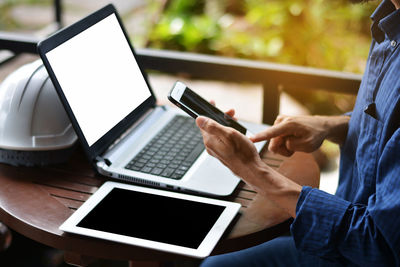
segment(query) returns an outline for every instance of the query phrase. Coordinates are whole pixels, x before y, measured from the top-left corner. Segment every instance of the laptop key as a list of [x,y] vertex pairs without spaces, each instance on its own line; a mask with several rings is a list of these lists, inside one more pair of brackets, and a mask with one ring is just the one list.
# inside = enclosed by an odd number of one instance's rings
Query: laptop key
[[183,175],[174,173],[170,176],[170,178],[175,179],[179,179],[183,177]]
[[149,161],[151,163],[155,163],[155,164],[159,163],[161,159],[154,158]]
[[173,173],[175,170],[176,169],[170,168],[166,168],[162,173],[161,175],[165,177],[170,177]]
[[139,171],[141,171],[145,173],[150,173],[152,169],[151,167],[144,167]]
[[181,165],[178,169],[178,170],[185,171],[186,172],[189,168],[190,167]]
[[157,164],[157,167],[163,169],[164,169],[168,166],[165,164]]
[[187,158],[181,154],[179,154],[174,160],[179,161],[183,161]]
[[155,163],[147,163],[146,166],[147,167],[153,168],[157,166]]
[[145,164],[140,162],[138,162],[132,165],[135,167],[142,168]]
[[140,163],[147,163],[147,161],[149,160],[145,159],[142,158],[137,161]]
[[177,174],[182,175],[186,172],[183,170],[179,170],[179,169],[174,172]]
[[141,169],[141,167],[133,166],[131,166],[133,167],[129,169],[136,171],[140,171]]
[[151,174],[157,175],[162,174],[160,173],[164,170],[160,168],[154,168],[151,172]]
[[199,143],[189,155],[186,160],[187,161],[194,161],[202,152],[205,148],[203,143]]
[[164,157],[161,155],[158,154],[154,156],[154,159],[158,160],[162,160]]
[[147,151],[146,154],[151,156],[157,153],[157,151]]
[[150,155],[144,155],[140,158],[146,159],[144,160],[148,160],[152,158],[151,157]]

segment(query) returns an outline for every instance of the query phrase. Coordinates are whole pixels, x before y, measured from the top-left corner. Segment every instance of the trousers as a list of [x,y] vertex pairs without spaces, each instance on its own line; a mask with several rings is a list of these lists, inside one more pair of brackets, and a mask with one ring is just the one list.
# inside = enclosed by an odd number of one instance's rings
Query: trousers
[[265,243],[246,249],[235,252],[213,256],[208,257],[201,263],[200,267],[240,267],[244,266],[253,267],[263,267],[267,266],[278,267],[315,266],[333,267],[344,265],[326,260],[315,256],[309,255],[305,255],[297,250],[293,238],[290,236],[281,236]]

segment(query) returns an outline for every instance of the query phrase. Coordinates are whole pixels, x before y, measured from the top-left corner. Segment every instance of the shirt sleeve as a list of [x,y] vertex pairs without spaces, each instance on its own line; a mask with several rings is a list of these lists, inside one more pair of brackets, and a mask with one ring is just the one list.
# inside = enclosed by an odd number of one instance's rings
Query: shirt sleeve
[[343,116],[347,116],[351,117],[353,111],[351,111],[344,113]]
[[297,248],[302,252],[323,258],[355,263],[359,265],[370,266],[390,266],[399,265],[400,237],[400,168],[399,162],[400,148],[400,130],[397,130],[386,145],[378,163],[376,182],[376,192],[370,195],[367,205],[352,203],[334,195],[329,194],[321,190],[303,186],[296,208],[296,218],[291,227],[292,234]]

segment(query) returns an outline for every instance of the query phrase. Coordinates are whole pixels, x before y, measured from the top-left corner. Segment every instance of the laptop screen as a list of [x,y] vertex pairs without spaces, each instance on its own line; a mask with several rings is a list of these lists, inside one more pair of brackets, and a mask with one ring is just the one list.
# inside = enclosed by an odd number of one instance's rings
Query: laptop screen
[[82,32],[46,53],[47,58],[87,142],[91,146],[152,95],[127,41],[115,14],[111,14]]

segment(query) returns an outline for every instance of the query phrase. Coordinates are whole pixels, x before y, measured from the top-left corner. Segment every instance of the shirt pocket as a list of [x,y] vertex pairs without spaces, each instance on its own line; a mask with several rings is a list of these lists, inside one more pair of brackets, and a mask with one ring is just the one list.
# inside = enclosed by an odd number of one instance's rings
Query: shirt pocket
[[367,114],[363,113],[361,116],[360,127],[360,131],[357,150],[356,153],[356,160],[358,171],[358,177],[360,186],[364,186],[370,188],[376,184],[376,180],[377,164],[378,161],[381,136],[383,126],[382,122],[378,120]]

